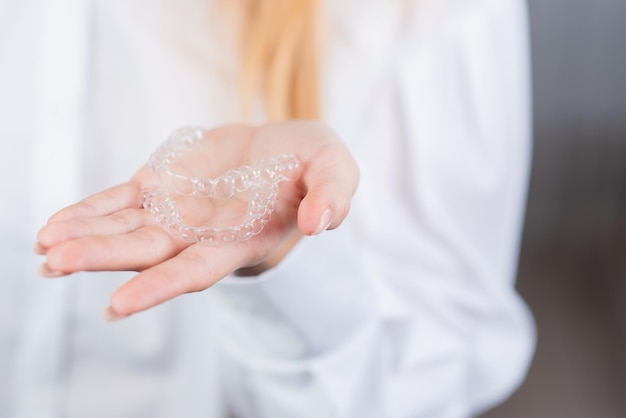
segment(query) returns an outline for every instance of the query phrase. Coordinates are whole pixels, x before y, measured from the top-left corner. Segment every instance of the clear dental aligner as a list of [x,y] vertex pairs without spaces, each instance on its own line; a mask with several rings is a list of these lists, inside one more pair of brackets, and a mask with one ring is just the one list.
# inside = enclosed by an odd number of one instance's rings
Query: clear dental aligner
[[[201,242],[216,245],[248,239],[260,232],[271,217],[278,194],[278,183],[285,181],[296,181],[300,174],[301,164],[295,156],[287,154],[272,158],[258,161],[250,166],[244,166],[215,178],[208,178],[189,176],[175,170],[170,167],[187,153],[192,151],[195,145],[205,137],[206,130],[199,128],[184,128],[176,131],[150,157],[149,166],[157,174],[160,184],[146,186],[143,191],[144,208],[150,212],[158,223],[187,242]],[[203,198],[230,199],[235,193],[249,191],[250,196],[246,213],[241,224],[227,227],[193,226],[185,223],[173,199],[176,195]]]
[[249,203],[246,215],[242,223],[238,225],[221,227],[199,226],[194,226],[184,223],[181,215],[174,202],[171,194],[161,187],[154,185],[143,188],[144,208],[150,212],[158,223],[171,232],[177,235],[186,242],[201,242],[215,245],[248,239],[262,230],[271,217],[277,196],[277,185],[269,185],[262,189],[252,191],[252,197]]

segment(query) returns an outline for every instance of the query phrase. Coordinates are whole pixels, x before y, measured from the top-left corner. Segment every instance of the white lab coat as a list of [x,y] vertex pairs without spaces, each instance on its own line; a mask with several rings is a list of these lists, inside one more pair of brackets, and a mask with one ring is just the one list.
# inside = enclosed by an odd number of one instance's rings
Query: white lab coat
[[0,416],[6,417],[222,417],[229,412],[238,417],[438,418],[472,416],[506,398],[523,380],[534,346],[533,322],[514,286],[530,156],[528,52],[525,9],[522,0],[327,1],[329,33],[324,72],[324,120],[340,133],[361,165],[361,183],[349,218],[341,229],[303,240],[278,267],[255,278],[228,278],[206,292],[185,296],[112,325],[99,318],[113,290],[130,275],[95,273],[48,281],[35,277],[38,258],[30,254],[36,231],[52,211],[85,195],[127,179],[173,128],[189,124],[211,126],[236,120],[234,52],[215,41],[215,11],[209,0],[20,0],[0,0],[0,133],[4,150],[0,155],[2,203],[0,209]]

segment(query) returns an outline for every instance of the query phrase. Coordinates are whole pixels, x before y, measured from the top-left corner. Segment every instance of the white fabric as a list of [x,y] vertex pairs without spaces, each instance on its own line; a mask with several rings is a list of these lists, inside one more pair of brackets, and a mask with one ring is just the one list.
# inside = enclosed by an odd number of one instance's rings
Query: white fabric
[[528,53],[525,7],[522,0],[328,1],[329,42],[326,51],[323,93],[326,122],[340,133],[361,165],[361,181],[348,222],[338,230],[303,240],[278,267],[255,278],[228,278],[205,293],[186,296],[112,325],[99,318],[112,291],[128,274],[83,274],[50,282],[35,277],[37,258],[29,254],[35,232],[51,211],[82,196],[127,179],[171,130],[187,124],[216,125],[236,119],[232,46],[218,43],[215,10],[209,0],[21,0],[0,0],[0,134],[3,139],[0,221],[0,415],[4,417],[223,417],[230,411],[238,417],[387,417],[469,417],[505,399],[523,379],[534,347],[533,321],[514,287],[530,155]]

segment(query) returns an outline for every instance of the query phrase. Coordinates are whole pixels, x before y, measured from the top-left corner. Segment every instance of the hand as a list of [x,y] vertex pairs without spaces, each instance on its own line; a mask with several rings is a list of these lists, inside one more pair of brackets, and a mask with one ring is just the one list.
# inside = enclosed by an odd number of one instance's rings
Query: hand
[[[142,187],[155,182],[154,174],[145,166],[128,182],[97,193],[54,214],[38,234],[37,251],[46,255],[46,262],[41,269],[42,276],[57,277],[80,271],[113,271],[130,270],[141,272],[115,291],[107,312],[108,319],[118,319],[145,310],[182,294],[204,290],[234,271],[247,274],[257,274],[278,264],[303,235],[312,235],[338,227],[347,215],[351,198],[357,187],[359,175],[357,165],[346,148],[334,133],[319,123],[295,121],[255,127],[239,125],[226,126],[210,131],[201,143],[197,154],[206,158],[194,158],[192,170],[203,171],[207,166],[221,174],[228,169],[250,164],[257,160],[284,154],[296,154],[302,165],[302,174],[297,182],[281,183],[278,200],[272,218],[260,233],[247,240],[224,246],[214,246],[185,242],[164,230],[142,206]],[[201,223],[206,203],[198,197],[185,200],[184,214]]]

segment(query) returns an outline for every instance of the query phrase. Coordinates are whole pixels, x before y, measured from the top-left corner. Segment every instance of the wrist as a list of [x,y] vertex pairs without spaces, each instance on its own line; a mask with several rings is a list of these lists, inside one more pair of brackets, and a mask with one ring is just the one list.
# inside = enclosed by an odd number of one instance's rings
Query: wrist
[[260,263],[245,267],[239,269],[234,272],[235,275],[244,277],[257,276],[277,266],[298,243],[302,239],[303,235],[301,232],[297,231],[280,245],[266,258],[260,262]]

